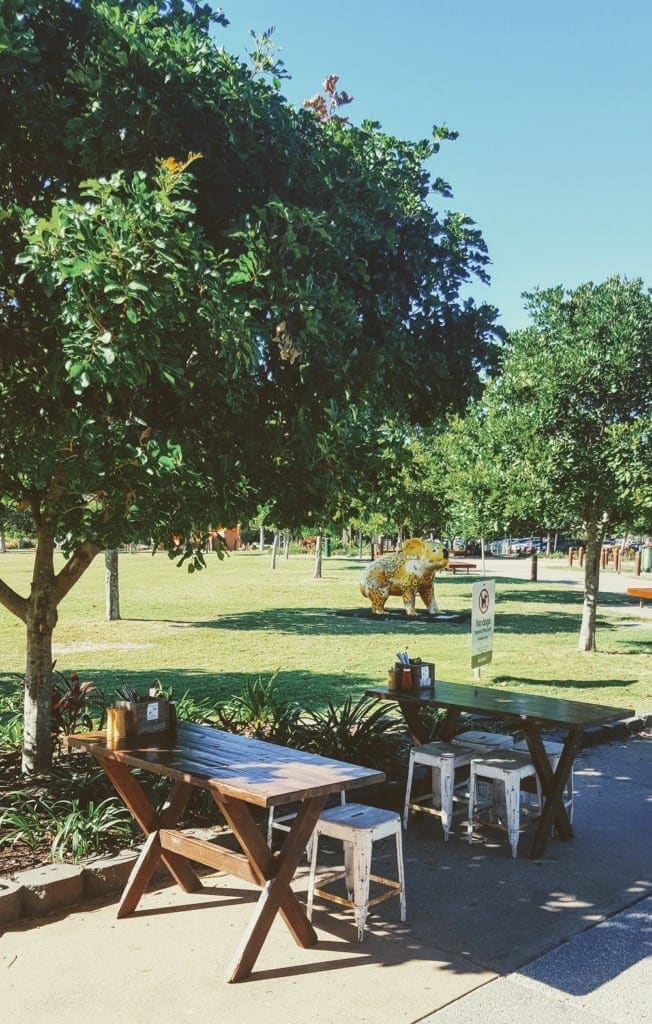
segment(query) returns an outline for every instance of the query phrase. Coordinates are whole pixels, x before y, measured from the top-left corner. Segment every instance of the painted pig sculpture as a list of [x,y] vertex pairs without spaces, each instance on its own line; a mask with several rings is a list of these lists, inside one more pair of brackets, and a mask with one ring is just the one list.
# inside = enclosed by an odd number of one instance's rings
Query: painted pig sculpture
[[361,574],[360,587],[363,596],[370,599],[373,614],[382,614],[388,596],[402,596],[406,614],[414,617],[416,594],[420,596],[429,613],[433,614],[438,611],[433,582],[435,573],[448,567],[448,551],[437,541],[429,542],[414,538],[405,542],[400,552],[387,554],[367,565]]

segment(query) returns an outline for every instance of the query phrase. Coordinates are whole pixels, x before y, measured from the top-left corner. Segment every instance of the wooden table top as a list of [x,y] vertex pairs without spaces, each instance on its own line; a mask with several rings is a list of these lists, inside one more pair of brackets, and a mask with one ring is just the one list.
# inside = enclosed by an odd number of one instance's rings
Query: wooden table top
[[631,709],[606,706],[554,697],[542,696],[492,687],[477,686],[473,683],[455,683],[436,680],[433,688],[416,691],[390,691],[386,689],[373,689],[366,692],[370,696],[405,703],[458,709],[472,713],[484,713],[499,718],[523,720],[527,719],[541,725],[583,729],[591,726],[609,723],[633,716],[635,712]]
[[68,745],[86,749],[101,759],[109,757],[128,765],[219,792],[261,807],[267,807],[381,782],[385,779],[384,773],[267,742],[243,737],[207,726],[179,721],[175,732],[133,736],[127,741],[125,749],[107,749],[105,732],[73,734],[66,738]]

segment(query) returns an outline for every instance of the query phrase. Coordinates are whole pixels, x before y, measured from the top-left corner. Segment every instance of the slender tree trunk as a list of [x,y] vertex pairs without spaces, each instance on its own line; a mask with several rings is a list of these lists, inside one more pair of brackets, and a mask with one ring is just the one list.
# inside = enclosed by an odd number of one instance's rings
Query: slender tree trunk
[[596,616],[598,604],[600,567],[602,544],[606,528],[606,522],[587,524],[587,538],[585,562],[585,578],[583,612],[578,645],[578,650],[584,652],[596,651]]
[[106,619],[112,621],[120,619],[119,583],[118,549],[107,550],[105,552],[105,587],[106,609]]
[[482,576],[486,575],[485,545],[485,540],[482,536],[480,539],[481,549],[481,558]]
[[279,542],[279,532],[277,529],[274,533],[273,540],[271,555],[271,568],[274,569],[276,568],[276,559],[278,550]]
[[291,537],[289,528],[284,533],[284,560],[289,560],[289,549]]
[[358,556],[361,561],[363,554],[363,539],[362,532],[360,529],[358,532]]
[[30,596],[27,602],[26,627],[26,663],[24,705],[24,739],[22,765],[23,772],[44,771],[51,766],[52,756],[51,721],[52,687],[52,634],[57,622],[57,589],[54,568],[54,545],[51,538],[38,536]]
[[0,528],[0,553],[6,553],[6,541],[4,528]]
[[38,532],[37,543],[30,595],[28,599],[23,599],[0,581],[0,602],[23,621],[26,627],[26,661],[24,707],[24,740],[22,766],[25,773],[48,770],[52,761],[51,721],[52,717],[52,638],[58,615],[57,606],[86,570],[99,550],[94,544],[85,541],[80,545],[56,577],[54,571],[54,542],[51,536]]
[[316,537],[314,571],[313,578],[318,579],[322,579],[322,536],[320,532]]

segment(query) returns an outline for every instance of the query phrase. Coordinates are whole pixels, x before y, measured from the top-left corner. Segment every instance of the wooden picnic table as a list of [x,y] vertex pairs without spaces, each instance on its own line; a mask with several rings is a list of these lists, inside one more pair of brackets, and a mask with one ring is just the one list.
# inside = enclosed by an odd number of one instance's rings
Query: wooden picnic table
[[[463,712],[511,721],[521,726],[541,785],[543,806],[529,853],[530,858],[538,859],[544,854],[553,825],[560,840],[570,840],[574,835],[563,798],[564,790],[585,729],[598,725],[608,724],[635,715],[633,710],[481,686],[471,683],[455,683],[437,680],[432,688],[412,691],[373,689],[367,691],[367,695],[398,703],[415,743],[420,744],[428,741],[428,730],[418,717],[421,708],[444,708],[446,713],[438,734],[440,739],[449,741],[455,736],[460,716]],[[553,772],[544,748],[541,732],[545,728],[553,728],[566,734],[557,769]]]
[[643,608],[645,600],[652,600],[652,587],[647,587],[638,586],[627,588],[627,595],[638,598],[640,607]]
[[[302,854],[329,795],[384,780],[383,773],[258,740],[243,737],[206,726],[179,721],[174,733],[139,735],[129,739],[124,749],[107,749],[105,733],[74,734],[67,738],[68,745],[86,749],[96,758],[146,837],[144,846],[123,891],[118,910],[118,919],[134,911],[160,861],[184,891],[199,891],[203,886],[190,861],[227,872],[262,889],[260,897],[228,970],[227,981],[236,982],[249,976],[277,912],[281,915],[298,945],[311,947],[318,939],[290,885]],[[209,791],[240,845],[242,852],[186,835],[176,827],[195,786]],[[299,801],[300,807],[279,854],[273,855],[250,807],[266,808]],[[170,795],[161,812],[156,811],[132,772],[135,768],[171,779]]]

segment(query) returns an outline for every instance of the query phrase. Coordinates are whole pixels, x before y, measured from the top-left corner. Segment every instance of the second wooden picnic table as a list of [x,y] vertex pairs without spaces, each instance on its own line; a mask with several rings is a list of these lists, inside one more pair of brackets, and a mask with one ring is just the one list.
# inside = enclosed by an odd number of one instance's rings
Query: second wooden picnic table
[[[575,758],[580,748],[583,731],[593,726],[609,724],[634,715],[634,710],[560,698],[536,695],[467,683],[456,683],[436,680],[432,687],[420,690],[400,690],[372,689],[367,692],[369,696],[396,702],[399,706],[415,742],[421,744],[429,739],[428,727],[421,721],[419,712],[423,708],[444,708],[446,713],[438,734],[441,740],[451,740],[455,737],[461,713],[469,713],[518,723],[523,731],[541,785],[543,807],[529,853],[530,858],[538,859],[543,855],[553,825],[560,840],[570,840],[573,836],[573,829],[563,801],[563,793]],[[563,748],[556,771],[552,770],[543,742],[542,731],[545,727],[565,733]]]

